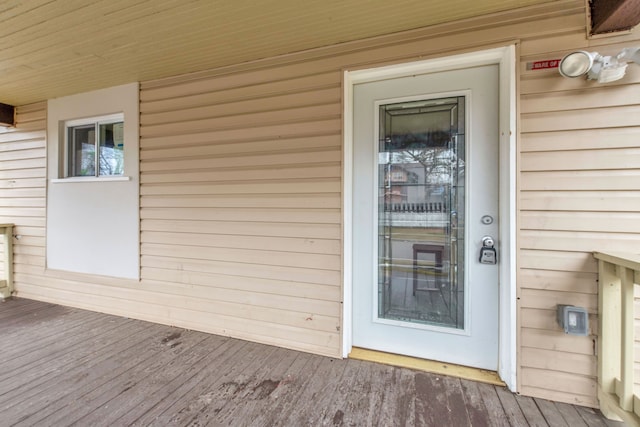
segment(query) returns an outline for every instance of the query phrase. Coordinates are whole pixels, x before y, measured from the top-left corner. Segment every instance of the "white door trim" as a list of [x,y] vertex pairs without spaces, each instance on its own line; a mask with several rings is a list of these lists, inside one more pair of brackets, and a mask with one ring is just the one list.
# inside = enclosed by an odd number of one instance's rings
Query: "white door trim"
[[500,252],[499,257],[500,261],[499,316],[500,320],[498,373],[512,391],[516,391],[516,248],[516,56],[514,44],[504,47],[428,60],[363,70],[344,72],[344,138],[343,217],[343,293],[343,330],[342,355],[347,358],[352,348],[352,321],[353,285],[352,281],[353,243],[352,193],[353,179],[353,86],[357,84],[398,77],[492,64],[498,64],[500,69],[499,124],[500,141],[499,154],[499,172]]

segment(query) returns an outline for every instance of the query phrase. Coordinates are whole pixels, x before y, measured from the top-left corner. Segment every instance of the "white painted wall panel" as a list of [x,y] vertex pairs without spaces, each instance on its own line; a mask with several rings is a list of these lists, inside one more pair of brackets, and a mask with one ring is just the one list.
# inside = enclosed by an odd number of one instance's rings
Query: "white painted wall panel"
[[[138,148],[139,128],[138,84],[134,83],[98,91],[49,100],[47,110],[47,182],[47,268],[75,272],[133,279],[139,278],[139,160]],[[64,122],[69,120],[101,116],[115,113],[124,113],[124,171],[127,181],[65,181],[62,166],[64,162]]]

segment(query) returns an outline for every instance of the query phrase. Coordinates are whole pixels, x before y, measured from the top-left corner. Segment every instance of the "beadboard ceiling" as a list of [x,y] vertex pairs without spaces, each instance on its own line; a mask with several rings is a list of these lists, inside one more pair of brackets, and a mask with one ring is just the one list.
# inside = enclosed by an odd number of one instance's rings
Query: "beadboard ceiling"
[[229,65],[324,46],[543,3],[549,0],[201,0],[0,0],[0,102],[15,105],[22,105],[42,100],[135,81],[143,81]]

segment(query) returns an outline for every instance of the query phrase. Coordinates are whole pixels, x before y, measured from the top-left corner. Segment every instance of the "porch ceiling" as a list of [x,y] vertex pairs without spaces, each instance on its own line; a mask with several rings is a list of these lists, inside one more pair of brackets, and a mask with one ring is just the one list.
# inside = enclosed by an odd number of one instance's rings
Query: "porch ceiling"
[[0,0],[0,102],[17,105],[130,82],[147,80],[240,63],[257,59],[498,12],[551,1],[544,0],[332,0],[302,2],[298,0],[41,0]]

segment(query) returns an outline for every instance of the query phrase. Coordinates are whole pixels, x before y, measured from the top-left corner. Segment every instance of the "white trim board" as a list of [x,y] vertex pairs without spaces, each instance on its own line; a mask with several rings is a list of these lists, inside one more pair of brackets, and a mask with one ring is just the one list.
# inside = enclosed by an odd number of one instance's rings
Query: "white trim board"
[[500,293],[499,298],[500,310],[499,353],[498,374],[512,391],[516,391],[517,384],[516,379],[517,363],[516,326],[516,57],[515,46],[509,45],[504,47],[428,60],[362,70],[344,72],[344,129],[343,216],[343,271],[344,295],[342,356],[347,357],[352,348],[352,301],[353,285],[352,281],[353,239],[352,197],[353,173],[353,86],[357,84],[399,77],[493,64],[498,64],[500,69],[499,122],[500,143],[499,154],[499,174],[500,248]]

